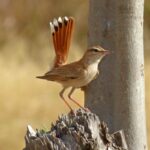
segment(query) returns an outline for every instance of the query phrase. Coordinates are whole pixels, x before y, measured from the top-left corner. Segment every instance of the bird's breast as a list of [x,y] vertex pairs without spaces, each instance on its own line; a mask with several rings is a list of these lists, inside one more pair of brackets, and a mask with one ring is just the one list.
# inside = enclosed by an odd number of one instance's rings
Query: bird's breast
[[96,64],[92,65],[91,65],[86,68],[84,75],[79,78],[78,80],[74,80],[74,83],[72,85],[77,88],[85,86],[91,82],[95,77],[98,71],[98,65],[94,65]]
[[98,72],[98,64],[91,64],[90,66],[89,64],[83,72],[85,73],[81,73],[83,74],[77,78],[73,79],[68,79],[68,81],[64,81],[64,83],[62,80],[61,84],[65,87],[71,87],[69,86],[73,87],[78,88],[85,86],[91,82],[95,77]]
[[98,64],[93,64],[91,65],[87,68],[87,72],[85,78],[85,82],[87,82],[87,84],[92,81],[95,77],[98,71]]

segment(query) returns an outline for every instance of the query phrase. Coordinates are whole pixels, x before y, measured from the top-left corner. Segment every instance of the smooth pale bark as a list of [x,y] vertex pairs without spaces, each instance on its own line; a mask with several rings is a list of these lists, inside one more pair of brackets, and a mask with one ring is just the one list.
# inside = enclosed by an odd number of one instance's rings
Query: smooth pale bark
[[142,0],[90,0],[89,25],[89,46],[99,45],[114,52],[111,56],[107,56],[103,62],[100,66],[100,75],[97,80],[93,81],[87,88],[85,92],[85,105],[95,113],[99,115],[100,118],[105,120],[110,126],[112,130],[124,129],[127,140],[128,145],[130,150],[143,150],[147,149],[145,115],[144,71],[143,46],[143,11],[144,1]]

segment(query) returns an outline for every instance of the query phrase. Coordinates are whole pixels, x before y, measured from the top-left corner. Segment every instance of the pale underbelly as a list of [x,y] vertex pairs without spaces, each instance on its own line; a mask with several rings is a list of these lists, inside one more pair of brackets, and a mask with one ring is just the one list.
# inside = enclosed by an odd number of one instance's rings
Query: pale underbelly
[[83,77],[76,79],[71,79],[67,81],[63,82],[60,83],[65,87],[72,87],[79,88],[87,85],[88,84],[95,78],[96,74],[97,73],[91,73],[93,74],[89,74]]

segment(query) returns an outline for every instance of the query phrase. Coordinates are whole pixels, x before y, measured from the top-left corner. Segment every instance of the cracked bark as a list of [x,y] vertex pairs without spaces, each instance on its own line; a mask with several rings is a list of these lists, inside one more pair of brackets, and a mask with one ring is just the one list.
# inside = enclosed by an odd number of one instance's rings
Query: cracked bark
[[121,130],[116,132],[112,134],[109,133],[107,125],[102,121],[99,120],[98,116],[90,112],[86,112],[80,109],[76,111],[75,110],[74,114],[70,113],[66,115],[63,115],[59,117],[55,124],[56,125],[52,124],[50,131],[38,130],[34,131],[30,125],[28,125],[27,130],[27,132],[25,136],[25,142],[26,144],[24,149],[22,150],[127,150],[127,146],[123,131]]

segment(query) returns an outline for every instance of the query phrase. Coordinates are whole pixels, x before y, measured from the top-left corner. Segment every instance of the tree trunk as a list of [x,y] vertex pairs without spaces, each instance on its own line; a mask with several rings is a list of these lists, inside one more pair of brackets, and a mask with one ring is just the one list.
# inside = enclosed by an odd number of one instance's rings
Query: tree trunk
[[143,12],[144,0],[122,0],[118,1],[114,0],[90,0],[89,25],[89,46],[99,45],[114,52],[111,56],[107,56],[103,62],[100,66],[100,75],[98,79],[90,84],[87,88],[85,92],[85,103],[87,107],[97,114],[98,114],[101,119],[105,119],[107,123],[112,125],[110,130],[124,129],[127,140],[128,145],[130,150],[143,150],[147,149],[145,117],[144,73],[143,46]]
[[51,130],[46,132],[47,131],[42,130],[38,131],[34,131],[31,126],[27,126],[27,132],[25,137],[26,145],[24,149],[22,150],[127,150],[127,146],[124,135],[123,131],[119,131],[112,134],[108,134],[108,129],[105,123],[99,120],[98,116],[90,112],[86,112],[82,110],[77,110],[74,114],[70,113],[67,115],[62,115],[62,116],[58,118],[55,125],[52,125]]

